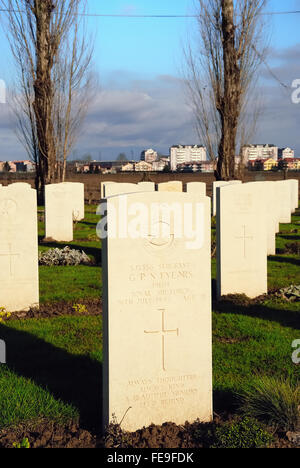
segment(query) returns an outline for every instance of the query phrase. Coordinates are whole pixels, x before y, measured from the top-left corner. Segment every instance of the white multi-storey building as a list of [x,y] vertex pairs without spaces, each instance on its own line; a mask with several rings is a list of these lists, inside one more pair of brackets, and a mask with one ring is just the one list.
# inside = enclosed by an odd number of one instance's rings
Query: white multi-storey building
[[286,148],[279,149],[279,158],[283,159],[287,159],[289,158],[294,159],[295,155],[295,151],[288,147]]
[[191,163],[201,162],[207,160],[207,155],[205,146],[200,145],[175,145],[170,148],[170,165],[171,171],[176,171],[178,165],[182,164]]
[[142,151],[141,156],[141,161],[144,161],[148,163],[152,163],[157,160],[158,156],[158,153],[152,149],[150,149]]
[[251,145],[247,145],[243,146],[242,150],[243,158],[243,162],[246,163],[249,161],[259,160],[272,158],[276,161],[278,161],[278,149],[279,148],[274,145],[270,144],[249,144]]

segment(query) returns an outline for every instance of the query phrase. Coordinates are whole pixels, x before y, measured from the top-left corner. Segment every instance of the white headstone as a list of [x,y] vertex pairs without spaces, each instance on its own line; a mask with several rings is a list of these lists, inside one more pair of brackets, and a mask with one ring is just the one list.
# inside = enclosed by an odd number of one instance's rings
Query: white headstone
[[296,179],[289,179],[288,181],[290,185],[291,189],[291,204],[292,212],[293,214],[298,207],[299,201],[299,181]]
[[230,181],[217,181],[213,182],[212,199],[212,216],[216,216],[216,207],[217,205],[216,200],[216,191],[218,187],[220,187],[228,185],[242,184],[242,182],[238,180],[234,180]]
[[199,196],[206,196],[206,183],[198,182],[190,182],[186,184],[186,192],[188,193],[192,193],[199,194]]
[[217,284],[218,296],[233,294],[244,294],[251,298],[267,293],[267,225],[265,217],[265,206],[261,199],[260,190],[255,189],[254,184],[245,184],[241,185],[227,185],[217,189]]
[[45,238],[60,242],[68,242],[73,241],[73,206],[70,191],[64,184],[53,184],[45,186]]
[[155,183],[153,182],[139,182],[138,185],[143,192],[151,192],[155,191]]
[[105,184],[104,189],[104,198],[122,194],[126,194],[140,192],[142,191],[142,188],[136,184],[130,183],[114,183],[112,184]]
[[161,192],[182,192],[183,190],[183,185],[181,181],[168,181],[170,182],[166,182],[158,184],[158,191]]
[[265,207],[265,220],[267,227],[267,255],[276,255],[276,233],[279,229],[278,216],[278,208],[274,200],[276,200],[276,193],[275,186],[274,182],[270,181],[259,182],[253,182],[247,183],[248,186],[252,186],[254,190],[256,190],[260,192],[261,203],[264,203]]
[[27,310],[31,307],[37,307],[39,303],[38,253],[37,205],[37,200],[36,191],[28,184],[13,184],[7,187],[0,187],[0,285],[0,305],[10,312]]
[[104,181],[106,182],[102,182],[101,185],[101,199],[105,198],[104,193],[105,195],[105,186],[107,185],[116,183],[117,182],[109,181]]
[[276,202],[278,206],[279,214],[278,221],[281,223],[291,223],[291,186],[288,181],[277,181],[273,183],[276,184]]
[[84,183],[64,182],[63,185],[67,187],[70,191],[71,197],[71,201],[73,208],[73,220],[75,221],[79,221],[83,220],[85,216],[84,191]]
[[[153,193],[111,197],[107,201],[108,225],[108,238],[102,241],[103,255],[104,322],[104,426],[112,421],[113,414],[124,430],[133,431],[144,426],[172,421],[177,424],[194,421],[198,418],[202,421],[210,421],[212,417],[211,284],[210,213],[210,202],[208,197],[203,198],[185,193]],[[178,237],[178,223],[173,223],[174,219],[158,215],[156,210],[158,206],[165,210],[169,206],[174,206],[182,212],[184,204],[188,204],[195,215],[193,221],[194,234],[186,232],[182,238]],[[125,236],[122,226],[122,238],[113,237],[115,220],[120,220],[120,213],[133,230],[139,225],[145,236]],[[137,215],[137,206],[140,213],[137,223],[129,212]],[[197,238],[197,242],[191,246],[192,237]]]

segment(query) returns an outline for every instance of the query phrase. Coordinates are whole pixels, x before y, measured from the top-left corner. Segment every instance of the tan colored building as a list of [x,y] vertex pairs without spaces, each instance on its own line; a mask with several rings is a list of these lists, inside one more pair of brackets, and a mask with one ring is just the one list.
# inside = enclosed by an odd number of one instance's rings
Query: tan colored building
[[133,172],[134,170],[134,163],[128,163],[124,165],[121,170],[123,171],[121,172]]
[[145,172],[152,171],[153,169],[152,164],[149,163],[145,161],[141,161],[135,164],[135,171],[138,172]]

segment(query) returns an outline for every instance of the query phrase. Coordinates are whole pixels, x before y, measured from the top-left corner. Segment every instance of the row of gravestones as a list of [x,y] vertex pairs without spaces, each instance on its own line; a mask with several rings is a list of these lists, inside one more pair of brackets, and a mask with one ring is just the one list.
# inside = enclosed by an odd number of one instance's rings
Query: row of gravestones
[[[38,250],[37,203],[36,190],[32,189],[30,185],[25,183],[15,183],[6,187],[0,186],[0,306],[11,312],[27,310],[31,307],[37,307],[39,303]],[[80,220],[84,218],[84,185],[80,183],[63,183],[45,186],[45,226],[46,238],[57,241],[73,241],[73,220]]]
[[[279,228],[279,223],[289,223],[298,203],[298,181],[260,182],[243,184],[239,181],[214,183],[212,211],[204,183],[187,184],[185,193],[182,189],[182,183],[177,181],[159,184],[156,191],[154,183],[145,183],[140,185],[109,183],[102,185],[102,197],[106,199],[107,235],[102,244],[103,252],[103,298],[104,362],[103,367],[104,425],[110,424],[115,416],[125,430],[135,430],[151,423],[160,424],[170,420],[178,424],[198,419],[209,422],[212,418],[212,350],[211,315],[211,214],[217,214],[217,242],[218,296],[233,293],[245,294],[252,298],[267,292],[267,254],[275,254],[275,235]],[[162,207],[192,205],[198,213],[197,236],[201,241],[196,250],[189,248],[191,238],[184,235],[175,239],[171,218],[169,217],[169,238],[162,239],[161,233],[153,235],[152,224],[166,224],[165,218],[153,217],[151,209],[158,204]],[[130,218],[130,214],[137,214],[139,208],[145,215],[139,218],[140,224],[145,224],[142,236],[116,235],[114,219]]]
[[[197,183],[187,184],[186,192],[182,192],[182,183],[176,181],[158,185],[158,191],[152,186],[128,184],[103,184],[103,195],[107,224],[102,243],[104,361],[103,366],[104,426],[112,421],[113,414],[126,430],[133,430],[152,423],[159,424],[169,420],[179,424],[197,419],[208,422],[212,417],[211,255],[211,205],[205,191],[205,184]],[[283,181],[277,182],[215,185],[218,249],[218,294],[241,293],[254,297],[267,291],[267,265],[268,233],[275,237],[279,222],[289,222],[291,214],[298,204],[298,181]],[[38,303],[38,282],[36,192],[26,184],[13,184],[8,187],[0,187],[0,305],[12,311],[23,310]],[[46,188],[46,224],[52,208],[54,225],[64,223],[66,214],[71,212],[70,218],[79,217],[75,203],[75,193],[67,185],[60,184]],[[130,227],[130,217],[139,211],[138,225],[144,236],[115,235],[116,222]],[[155,212],[156,206],[164,208],[170,206],[183,216],[183,223],[189,221],[190,230],[183,229],[180,235],[176,235],[177,224],[171,216],[166,220],[159,210]],[[191,248],[192,235],[197,239],[197,248]],[[169,229],[165,235],[160,234],[167,224]],[[48,237],[55,238],[53,232],[45,231]]]

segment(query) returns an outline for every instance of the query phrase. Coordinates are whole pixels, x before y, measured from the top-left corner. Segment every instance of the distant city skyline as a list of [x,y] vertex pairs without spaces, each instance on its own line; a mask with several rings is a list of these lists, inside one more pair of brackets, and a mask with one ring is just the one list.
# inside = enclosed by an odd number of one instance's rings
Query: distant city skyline
[[[95,95],[74,153],[81,159],[86,153],[96,160],[106,160],[115,159],[119,153],[126,153],[128,159],[139,159],[141,151],[150,148],[167,155],[171,146],[179,144],[201,144],[194,129],[192,113],[187,103],[180,72],[183,63],[182,46],[188,35],[192,35],[195,27],[195,20],[190,18],[106,18],[92,17],[87,20],[87,31],[95,36],[94,68],[99,75],[100,88]],[[293,91],[292,82],[300,77],[300,35],[299,31],[300,15],[268,15],[270,38],[270,51],[267,61],[268,65],[261,68],[259,86],[263,102],[263,113],[257,125],[257,132],[250,143],[269,143],[281,147],[294,148],[296,157],[300,157],[300,141],[299,122],[300,104],[293,104],[291,97]],[[154,0],[150,1],[142,0],[116,0],[112,3],[101,0],[88,0],[89,13],[116,14],[193,14],[194,0]],[[15,135],[13,117],[7,104],[0,104],[0,160],[29,159]],[[0,35],[1,47],[0,80],[4,80],[8,87],[12,87],[15,78],[13,62],[5,34],[2,29]],[[300,9],[300,0],[270,0],[267,12],[295,10]],[[69,159],[75,159],[72,153]]]

